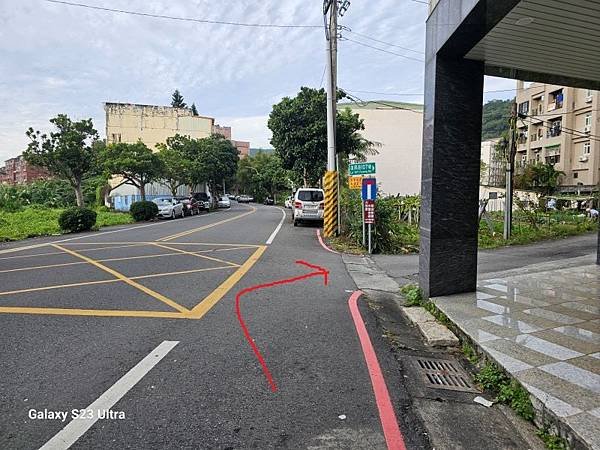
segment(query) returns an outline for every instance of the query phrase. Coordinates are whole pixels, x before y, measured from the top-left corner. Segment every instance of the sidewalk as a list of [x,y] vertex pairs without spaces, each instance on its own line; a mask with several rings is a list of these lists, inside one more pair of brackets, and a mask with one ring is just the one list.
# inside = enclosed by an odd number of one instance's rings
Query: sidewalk
[[562,432],[572,433],[591,448],[600,450],[600,268],[588,257],[574,259],[570,268],[554,269],[551,263],[545,263],[533,274],[534,267],[529,267],[526,274],[511,274],[480,280],[477,292],[435,298],[431,300],[492,359],[514,376],[530,393],[539,418],[566,425]]
[[[573,258],[565,255],[563,242],[555,242],[554,255],[563,249],[563,253],[553,261],[539,257],[541,250],[534,246],[498,250],[498,264],[494,260],[494,253],[485,251],[477,292],[435,298],[431,299],[480,350],[519,380],[530,393],[537,412],[537,422],[545,421],[556,425],[564,436],[569,436],[572,443],[578,442],[589,448],[600,449],[600,267],[595,264],[595,248],[590,245],[588,255],[583,256],[580,248]],[[398,256],[381,255],[372,257],[378,269],[386,273],[400,285],[417,280],[416,267],[416,256]],[[511,266],[509,252],[518,252],[520,259]],[[521,263],[533,262],[527,266]]]

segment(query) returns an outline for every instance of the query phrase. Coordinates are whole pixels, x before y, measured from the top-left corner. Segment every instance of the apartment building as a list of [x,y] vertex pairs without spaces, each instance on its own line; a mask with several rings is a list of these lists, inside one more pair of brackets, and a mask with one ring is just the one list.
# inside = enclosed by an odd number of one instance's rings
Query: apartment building
[[213,134],[219,134],[223,136],[227,139],[231,141],[238,151],[241,157],[245,157],[249,155],[250,143],[249,141],[240,141],[232,139],[232,134],[231,127],[227,126],[222,126],[216,123],[213,127]]
[[517,168],[527,163],[542,162],[554,164],[555,168],[565,173],[561,182],[561,190],[568,192],[589,192],[600,183],[600,127],[598,126],[600,102],[598,91],[586,90],[547,84],[533,83],[526,88],[520,80],[517,84],[517,93],[516,98],[518,111],[522,117],[517,123],[519,135],[516,160]]
[[505,167],[501,159],[499,159],[496,153],[496,146],[500,138],[486,140],[481,142],[481,160],[484,165],[482,168],[480,184],[484,186],[503,186],[505,183]]
[[22,156],[17,156],[19,157],[12,158],[5,161],[5,166],[0,169],[0,183],[13,185],[30,183],[39,179],[49,178],[49,173],[45,170],[39,167],[34,166],[28,163]]

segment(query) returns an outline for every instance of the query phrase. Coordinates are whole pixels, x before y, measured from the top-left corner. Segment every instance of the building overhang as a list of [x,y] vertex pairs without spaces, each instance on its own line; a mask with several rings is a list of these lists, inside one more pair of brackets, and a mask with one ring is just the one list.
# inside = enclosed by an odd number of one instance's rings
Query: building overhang
[[477,0],[438,0],[427,21],[427,59],[434,57],[463,58],[484,62],[486,75],[600,90],[600,0]]

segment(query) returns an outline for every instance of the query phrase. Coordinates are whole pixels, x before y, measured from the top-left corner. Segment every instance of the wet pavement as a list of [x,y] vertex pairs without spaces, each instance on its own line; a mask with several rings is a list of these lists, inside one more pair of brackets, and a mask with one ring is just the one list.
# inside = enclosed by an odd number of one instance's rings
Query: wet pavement
[[542,410],[544,418],[557,420],[590,448],[600,449],[600,266],[587,263],[572,267],[553,269],[550,264],[544,271],[516,274],[512,271],[504,275],[496,273],[492,279],[480,279],[477,292],[434,298],[434,302],[450,319],[494,360],[519,380],[532,395],[534,406]]

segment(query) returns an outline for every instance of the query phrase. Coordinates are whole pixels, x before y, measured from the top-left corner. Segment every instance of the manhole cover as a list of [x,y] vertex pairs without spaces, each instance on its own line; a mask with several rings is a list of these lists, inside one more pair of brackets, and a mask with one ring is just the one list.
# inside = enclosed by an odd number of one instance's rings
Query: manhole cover
[[479,392],[476,388],[465,371],[461,368],[457,362],[450,360],[423,358],[415,358],[413,361],[418,371],[428,387],[458,391],[473,392]]

